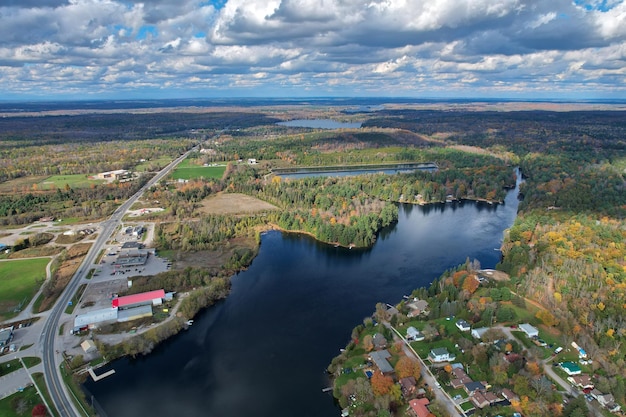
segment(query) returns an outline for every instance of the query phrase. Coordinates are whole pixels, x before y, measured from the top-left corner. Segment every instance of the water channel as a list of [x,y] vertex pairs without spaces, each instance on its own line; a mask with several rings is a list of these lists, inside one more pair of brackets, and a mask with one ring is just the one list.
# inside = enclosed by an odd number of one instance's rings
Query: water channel
[[368,250],[350,250],[321,244],[305,236],[269,232],[263,236],[259,254],[248,270],[232,278],[232,292],[226,300],[200,314],[191,328],[159,346],[149,356],[136,359],[122,359],[110,364],[117,374],[96,383],[90,381],[85,384],[99,404],[110,417],[131,417],[146,415],[156,417],[187,416],[225,417],[317,417],[338,416],[340,412],[330,395],[320,391],[329,384],[324,370],[331,360],[348,341],[352,328],[372,313],[377,302],[396,303],[416,287],[426,286],[446,269],[464,262],[467,257],[478,259],[484,268],[493,268],[500,258],[499,249],[503,233],[514,221],[518,205],[517,188],[507,194],[505,205],[467,202],[421,206],[401,205],[398,224],[382,231],[376,244]]

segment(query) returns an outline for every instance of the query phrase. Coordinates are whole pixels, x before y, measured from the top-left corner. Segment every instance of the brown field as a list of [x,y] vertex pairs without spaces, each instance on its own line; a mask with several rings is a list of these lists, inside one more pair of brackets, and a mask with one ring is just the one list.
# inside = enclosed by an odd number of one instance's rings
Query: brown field
[[253,197],[242,194],[234,193],[220,193],[203,201],[203,204],[199,211],[205,214],[216,214],[220,215],[225,214],[246,214],[277,209],[277,207],[273,205]]
[[0,183],[0,194],[11,194],[20,192],[31,191],[33,190],[33,185],[39,183],[50,176],[30,176],[28,177],[19,178]]
[[220,246],[218,249],[192,252],[177,251],[175,256],[174,269],[182,270],[188,267],[198,267],[205,268],[214,273],[218,273],[222,269],[224,264],[229,260],[237,249],[242,248],[248,248],[256,252],[258,245],[253,238],[247,238],[243,237],[229,240],[228,244]]
[[44,311],[52,307],[52,306],[69,282],[71,278],[77,270],[92,245],[91,243],[80,243],[68,248],[65,261],[61,264],[48,285],[48,289],[44,293],[44,298],[39,308],[38,312]]

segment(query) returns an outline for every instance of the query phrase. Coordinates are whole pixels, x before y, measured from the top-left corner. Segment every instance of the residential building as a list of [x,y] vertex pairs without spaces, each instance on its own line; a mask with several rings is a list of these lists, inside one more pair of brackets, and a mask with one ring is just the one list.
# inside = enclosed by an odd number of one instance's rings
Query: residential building
[[469,323],[466,321],[461,319],[456,322],[456,327],[461,331],[470,331],[471,328]]
[[410,310],[407,316],[410,317],[414,317],[418,316],[422,314],[428,314],[428,302],[424,300],[415,299],[411,302],[406,304],[406,305]]
[[387,347],[387,341],[385,337],[380,333],[376,333],[373,337],[372,341],[373,341],[374,348],[377,350],[384,349]]
[[559,365],[569,376],[578,375],[580,375],[582,371],[581,369],[576,363],[572,362],[564,362]]
[[581,374],[579,375],[569,376],[567,379],[571,384],[584,390],[593,390],[594,386],[590,376],[585,374]]
[[408,376],[410,377],[401,378],[399,381],[399,385],[400,383],[402,393],[405,398],[412,396],[415,393],[416,389],[416,379],[412,376]]
[[503,397],[509,401],[519,401],[519,396],[509,389],[508,388],[504,388],[501,393]]
[[409,340],[416,341],[420,341],[424,340],[425,336],[419,331],[413,327],[412,326],[407,329],[407,334],[406,338]]
[[383,374],[393,373],[394,369],[388,361],[391,355],[387,350],[382,350],[378,351],[374,351],[369,354],[369,358]]
[[483,408],[492,404],[499,401],[501,399],[492,392],[488,391],[486,392],[476,391],[470,398],[471,402],[478,408]]
[[464,385],[464,389],[468,395],[473,395],[475,392],[480,391],[484,391],[485,389],[485,385],[481,382],[476,381],[472,381],[465,384]]
[[482,337],[489,329],[488,327],[483,327],[479,328],[473,329],[471,330],[471,334],[474,338],[478,339],[481,339]]
[[446,348],[436,348],[431,350],[428,356],[428,357],[430,361],[435,363],[451,361],[455,359],[454,355],[449,353]]
[[419,399],[414,399],[409,402],[410,413],[415,417],[430,417],[435,416],[428,410],[427,405],[429,404],[429,400],[426,398]]
[[539,337],[538,329],[534,327],[527,323],[519,325],[519,329],[523,331],[529,338],[534,338]]

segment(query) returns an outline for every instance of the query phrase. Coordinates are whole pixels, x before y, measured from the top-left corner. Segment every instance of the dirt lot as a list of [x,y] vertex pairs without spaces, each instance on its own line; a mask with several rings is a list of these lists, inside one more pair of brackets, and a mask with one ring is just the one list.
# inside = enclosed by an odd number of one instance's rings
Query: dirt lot
[[198,210],[202,213],[209,214],[245,214],[271,210],[275,210],[278,208],[273,205],[253,197],[237,193],[220,193],[212,197],[208,198],[203,201],[203,206]]
[[183,252],[179,250],[176,254],[173,268],[181,270],[187,267],[200,267],[215,271],[219,271],[222,267],[233,255],[234,251],[240,248],[248,248],[256,252],[258,246],[253,238],[237,238],[229,241],[229,244],[212,251]]

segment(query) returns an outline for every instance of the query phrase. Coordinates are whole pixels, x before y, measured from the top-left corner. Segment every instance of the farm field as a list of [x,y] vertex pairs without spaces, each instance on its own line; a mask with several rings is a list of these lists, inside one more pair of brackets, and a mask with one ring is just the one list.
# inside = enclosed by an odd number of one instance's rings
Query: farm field
[[211,178],[218,179],[222,178],[226,168],[226,165],[212,166],[201,166],[192,164],[187,160],[185,160],[175,169],[171,176],[174,180],[182,179],[186,180],[204,178],[206,179]]
[[82,174],[76,174],[74,175],[57,175],[51,176],[46,178],[38,184],[39,189],[44,190],[48,190],[54,188],[59,188],[63,189],[67,184],[72,188],[86,188],[93,184],[105,182],[102,180],[90,180],[86,175]]
[[0,262],[0,318],[7,318],[22,301],[28,302],[35,293],[46,276],[45,267],[51,260],[46,258],[39,258],[37,259],[31,259],[4,261]]
[[277,207],[259,199],[244,194],[234,193],[220,193],[216,195],[204,200],[202,206],[199,210],[205,214],[213,214],[220,215],[231,214],[235,215],[252,213],[277,209]]

